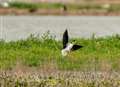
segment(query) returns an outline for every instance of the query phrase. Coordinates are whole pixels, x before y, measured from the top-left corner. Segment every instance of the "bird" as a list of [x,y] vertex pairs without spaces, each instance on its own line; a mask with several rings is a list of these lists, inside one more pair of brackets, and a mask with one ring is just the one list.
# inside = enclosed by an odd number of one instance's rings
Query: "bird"
[[63,43],[63,47],[61,51],[62,56],[67,56],[69,52],[70,53],[72,51],[78,50],[79,49],[83,47],[83,46],[72,43],[74,42],[70,43],[69,44],[69,40],[68,31],[67,28],[63,34],[63,40],[62,38]]

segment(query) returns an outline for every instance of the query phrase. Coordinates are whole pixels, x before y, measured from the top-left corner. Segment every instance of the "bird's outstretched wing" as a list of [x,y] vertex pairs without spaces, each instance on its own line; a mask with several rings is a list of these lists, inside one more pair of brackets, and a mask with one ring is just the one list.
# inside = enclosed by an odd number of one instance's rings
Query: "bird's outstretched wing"
[[84,46],[78,45],[73,45],[72,50],[71,48],[72,51],[77,50],[83,47]]
[[66,29],[63,35],[63,48],[66,48],[68,42],[69,36],[68,38],[68,33],[67,29]]

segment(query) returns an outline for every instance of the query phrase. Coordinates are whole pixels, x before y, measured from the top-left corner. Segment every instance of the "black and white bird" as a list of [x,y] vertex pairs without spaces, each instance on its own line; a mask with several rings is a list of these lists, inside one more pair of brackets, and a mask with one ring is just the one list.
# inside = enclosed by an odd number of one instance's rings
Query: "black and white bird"
[[72,51],[78,50],[79,49],[83,47],[83,46],[72,43],[70,43],[68,42],[69,38],[67,29],[66,29],[63,35],[63,49],[61,50],[62,56],[67,56],[69,52],[70,53]]

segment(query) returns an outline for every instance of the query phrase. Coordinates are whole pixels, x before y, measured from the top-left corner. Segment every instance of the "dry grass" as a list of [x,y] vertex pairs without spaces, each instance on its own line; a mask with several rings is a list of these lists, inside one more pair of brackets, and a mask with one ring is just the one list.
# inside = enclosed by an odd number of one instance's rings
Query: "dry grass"
[[54,72],[50,74],[45,75],[45,74],[41,72],[37,73],[21,73],[4,72],[3,71],[0,75],[0,86],[3,87],[12,87],[10,86],[15,87],[22,87],[20,86],[25,87],[119,87],[120,85],[120,77],[118,73],[116,72],[82,72],[66,71],[68,72],[62,71],[57,71],[59,72]]

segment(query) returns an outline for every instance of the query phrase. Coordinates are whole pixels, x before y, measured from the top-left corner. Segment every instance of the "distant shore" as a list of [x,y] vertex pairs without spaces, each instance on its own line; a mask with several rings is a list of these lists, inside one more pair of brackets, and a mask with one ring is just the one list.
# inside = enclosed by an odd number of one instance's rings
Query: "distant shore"
[[86,15],[90,16],[88,15],[92,16],[90,15],[99,16],[119,16],[120,14],[120,4],[87,4],[89,3],[85,4],[71,4],[55,3],[27,3],[15,2],[11,2],[13,3],[9,3],[9,7],[4,7],[0,6],[0,15]]
[[72,12],[70,11],[65,12],[67,11],[62,11],[58,9],[38,9],[34,12],[31,12],[31,11],[27,9],[23,9],[9,8],[0,8],[0,15],[59,15],[68,16],[66,15],[70,16],[69,15],[73,16],[71,15],[76,16],[120,16],[120,12],[112,12],[98,11],[94,12],[96,11],[88,11],[86,10],[82,11],[77,11],[79,12],[75,11]]

